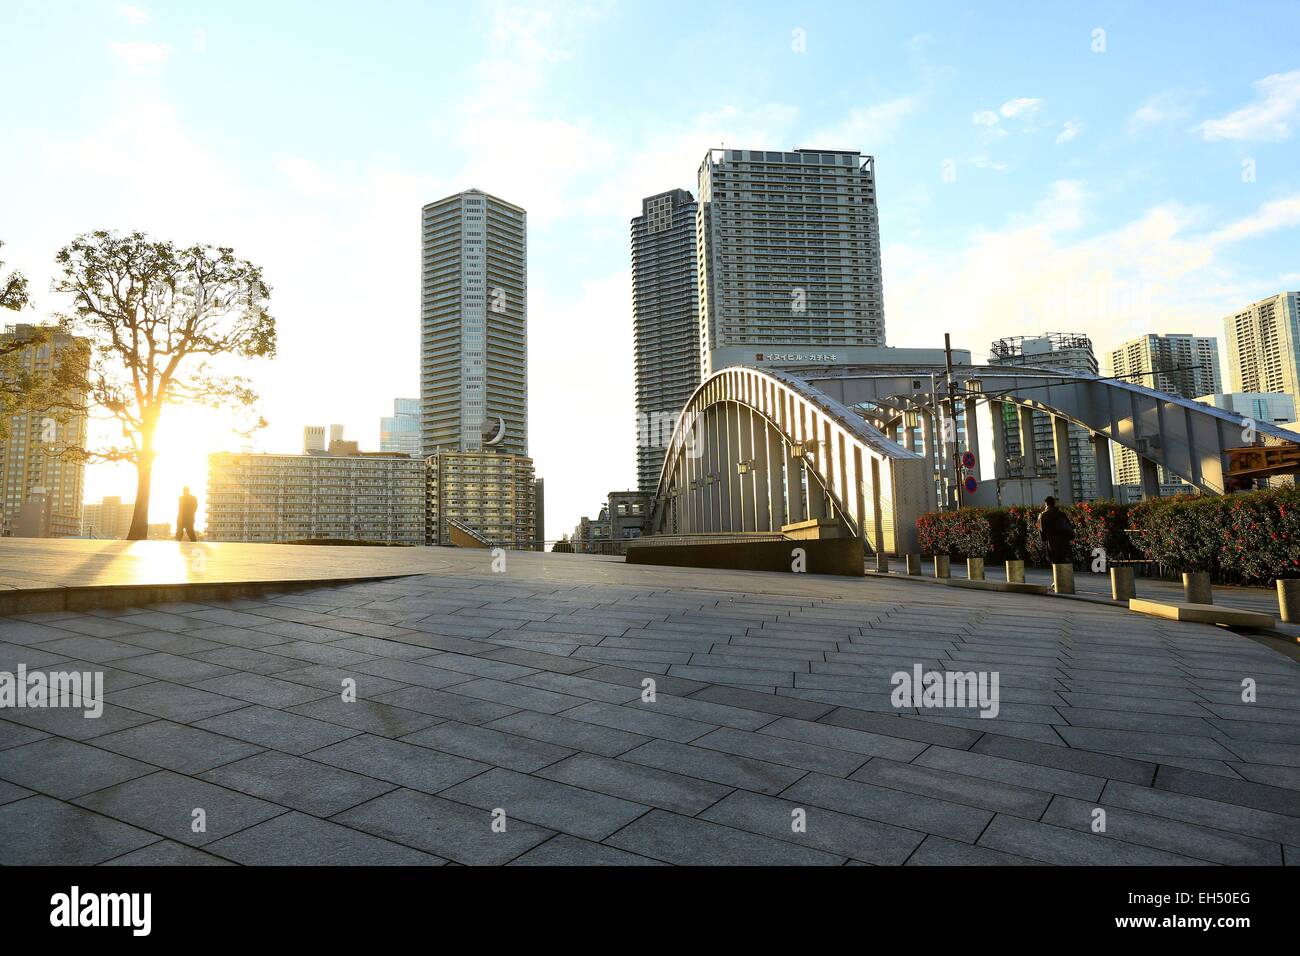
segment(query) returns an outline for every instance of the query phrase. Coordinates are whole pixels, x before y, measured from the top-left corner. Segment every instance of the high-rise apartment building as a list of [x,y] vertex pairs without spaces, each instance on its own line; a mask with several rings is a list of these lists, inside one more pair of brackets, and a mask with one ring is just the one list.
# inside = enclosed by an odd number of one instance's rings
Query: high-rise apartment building
[[326,427],[309,425],[303,428],[303,454],[309,454],[315,452],[323,452],[327,449]]
[[421,394],[423,454],[429,455],[439,450],[470,451],[489,449],[520,455],[527,455],[527,284],[526,213],[522,208],[477,190],[467,190],[422,207],[421,324]]
[[687,190],[675,189],[643,199],[641,214],[631,220],[631,244],[634,368],[637,411],[637,481],[641,494],[655,494],[666,448],[678,417],[700,380],[699,313],[696,256],[696,202]]
[[[1111,351],[1109,375],[1125,381],[1189,399],[1219,392],[1221,385],[1218,343],[1216,338],[1175,333],[1167,334],[1152,333],[1129,340]],[[1115,484],[1141,486],[1141,466],[1137,452],[1114,445]],[[1182,480],[1161,468],[1158,480],[1162,488],[1175,488],[1184,484]]]
[[[1012,336],[997,340],[990,347],[990,364],[1041,368],[1097,375],[1099,368],[1090,339],[1085,335],[1073,333],[1051,333],[1037,336]],[[1006,472],[1009,478],[1022,478],[1035,473],[1039,478],[1057,478],[1052,417],[1043,412],[1033,411],[1034,452],[1036,461],[1028,462],[1021,444],[1017,409],[1011,402],[1002,404],[1004,419],[1000,424],[1005,451],[1008,457]],[[1089,431],[1071,423],[1068,427],[1068,441],[1072,476],[1071,490],[1074,502],[1096,500],[1098,492],[1096,461]]]
[[701,368],[705,376],[728,364],[790,353],[794,362],[810,355],[860,346],[883,346],[885,338],[879,233],[873,158],[853,151],[799,149],[789,152],[715,148],[707,154],[698,172],[697,255]]
[[1233,392],[1279,392],[1289,394],[1300,403],[1300,292],[1284,292],[1256,302],[1247,308],[1224,318],[1229,371],[1229,389]]
[[414,458],[422,456],[421,414],[419,399],[397,398],[394,402],[394,415],[382,417],[380,423],[380,452],[404,453]]
[[[85,446],[88,417],[85,394],[58,395],[58,407],[46,412],[24,412],[10,417],[0,435],[0,517],[4,533],[47,536],[77,536],[80,532],[84,485],[85,460],[68,452]],[[33,381],[49,383],[72,349],[83,353],[88,347],[86,340],[28,324],[17,324],[0,333],[0,342],[7,346],[30,343],[7,352],[0,363],[0,379],[9,380],[24,375]],[[20,527],[17,519],[30,499],[35,499]]]
[[123,539],[128,536],[134,513],[134,502],[123,502],[120,496],[106,496],[98,503],[86,502],[83,506],[81,533],[83,537],[105,539]]
[[463,451],[438,449],[427,458],[426,487],[427,543],[435,545],[451,545],[474,541],[480,546],[531,550],[543,535],[536,527],[534,462],[529,457],[497,452],[493,450]]
[[327,539],[413,545],[425,543],[425,466],[423,460],[373,453],[340,455],[321,453],[298,455],[224,452],[209,455],[205,538],[216,541],[285,542]]

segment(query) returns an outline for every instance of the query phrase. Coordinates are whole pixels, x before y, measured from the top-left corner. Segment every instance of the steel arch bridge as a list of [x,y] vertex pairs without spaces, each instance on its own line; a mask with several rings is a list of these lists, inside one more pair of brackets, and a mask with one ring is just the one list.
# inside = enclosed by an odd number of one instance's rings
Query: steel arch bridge
[[[667,451],[650,522],[651,533],[780,532],[783,527],[812,519],[829,519],[862,541],[870,552],[900,554],[915,551],[915,520],[957,483],[951,462],[956,430],[944,424],[961,417],[969,447],[978,447],[978,406],[985,403],[998,423],[1009,405],[1018,424],[1026,477],[1038,475],[1033,412],[1049,415],[1061,499],[1072,501],[1068,425],[1077,425],[1091,434],[1100,498],[1113,498],[1110,458],[1111,442],[1138,454],[1144,497],[1159,494],[1158,468],[1162,467],[1209,495],[1232,490],[1231,458],[1234,450],[1283,445],[1294,460],[1297,435],[1270,423],[1250,421],[1237,414],[1125,381],[1044,368],[966,365],[956,370],[958,387],[952,400],[932,394],[933,370],[830,369],[792,373],[739,366],[718,371],[699,386],[680,417]],[[1005,477],[1006,459],[1001,427],[992,429],[995,477]]]
[[816,520],[831,520],[862,540],[870,552],[905,553],[915,549],[915,519],[935,505],[933,482],[924,457],[893,442],[861,416],[807,382],[780,371],[733,366],[713,374],[698,387],[680,416],[666,452],[650,524],[653,534],[700,534],[726,532],[781,532],[783,527]]

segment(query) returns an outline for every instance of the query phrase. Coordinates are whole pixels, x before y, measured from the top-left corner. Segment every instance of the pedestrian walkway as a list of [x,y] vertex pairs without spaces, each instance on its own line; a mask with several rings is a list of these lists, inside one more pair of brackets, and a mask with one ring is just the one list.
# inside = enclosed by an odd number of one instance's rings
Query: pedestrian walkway
[[[488,551],[413,549],[402,554],[442,566],[413,576],[239,600],[0,618],[0,671],[102,672],[107,696],[99,718],[68,708],[0,709],[0,864],[560,864],[1280,864],[1300,861],[1300,667],[1266,647],[1220,628],[1155,620],[1101,605],[865,579],[630,566],[616,559],[512,552],[498,574]],[[897,674],[916,670],[998,675],[996,711],[892,700]]]

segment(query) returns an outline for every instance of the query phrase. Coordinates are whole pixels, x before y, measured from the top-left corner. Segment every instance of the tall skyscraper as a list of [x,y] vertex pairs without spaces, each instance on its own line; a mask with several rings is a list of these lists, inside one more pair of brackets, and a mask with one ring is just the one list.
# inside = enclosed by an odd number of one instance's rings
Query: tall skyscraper
[[807,354],[859,346],[882,346],[885,340],[879,233],[873,159],[858,152],[800,149],[791,152],[717,149],[708,152],[699,170],[697,242],[701,368],[705,376],[728,364],[752,361],[758,353],[791,353],[806,361]]
[[1230,388],[1231,392],[1278,392],[1290,394],[1300,405],[1300,292],[1283,292],[1262,300],[1224,319],[1228,357]]
[[632,301],[635,357],[634,368],[637,410],[637,473],[639,490],[645,495],[655,494],[666,447],[677,419],[700,380],[699,335],[699,306],[696,259],[696,202],[687,190],[675,189],[643,199],[641,214],[631,220]]
[[[1052,333],[1038,336],[1011,336],[992,342],[990,364],[1054,369],[1069,372],[1098,373],[1099,368],[1090,339],[1086,335],[1071,333]],[[1006,471],[1010,478],[1019,478],[1035,472],[1040,478],[1055,478],[1057,474],[1052,421],[1047,413],[1033,411],[1034,443],[1037,461],[1025,463],[1020,438],[1019,423],[1016,408],[1009,402],[1003,404],[1004,419],[1001,425],[1005,450],[1010,460]],[[1071,423],[1068,428],[1072,477],[1071,491],[1074,502],[1096,500],[1098,491],[1096,460],[1089,431]]]
[[496,450],[527,455],[526,214],[523,209],[473,188],[422,207],[421,390],[423,452]]
[[[0,516],[5,532],[33,536],[76,536],[80,531],[83,502],[85,460],[67,451],[85,447],[88,418],[85,394],[60,395],[61,409],[47,413],[25,412],[10,417],[0,434]],[[89,347],[86,340],[28,324],[17,324],[0,335],[0,341],[7,346],[28,343],[5,354],[0,365],[0,379],[11,380],[24,375],[37,382],[50,382],[70,350],[86,351]],[[17,521],[28,502],[27,520]]]
[[394,415],[381,417],[380,428],[380,452],[405,453],[414,458],[422,457],[422,447],[420,403],[419,399],[397,398],[394,402]]
[[[1172,333],[1168,334],[1148,334],[1130,340],[1111,351],[1109,374],[1129,382],[1189,399],[1220,392],[1221,386],[1218,343],[1216,338]],[[1114,446],[1115,483],[1119,485],[1141,485],[1141,466],[1137,453],[1121,446]],[[1161,486],[1173,488],[1184,484],[1181,479],[1160,469],[1159,482]]]

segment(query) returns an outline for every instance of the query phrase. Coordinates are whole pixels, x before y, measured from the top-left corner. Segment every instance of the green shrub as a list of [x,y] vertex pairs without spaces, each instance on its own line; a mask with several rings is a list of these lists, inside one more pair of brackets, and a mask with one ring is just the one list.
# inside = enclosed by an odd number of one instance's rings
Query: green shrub
[[[1139,559],[1155,562],[1167,572],[1209,571],[1217,581],[1267,584],[1277,577],[1300,577],[1300,489],[1292,487],[1239,493],[1223,497],[1189,495],[1145,501],[1128,506],[1107,502],[1091,502],[1064,508],[1074,526],[1073,557],[1077,568],[1091,567],[1096,549],[1104,549],[1108,561]],[[1034,566],[1046,566],[1045,548],[1036,524],[1041,507],[1014,506],[931,513],[919,518],[917,524],[923,554],[950,554],[953,558],[982,557],[994,563],[1016,558]]]

